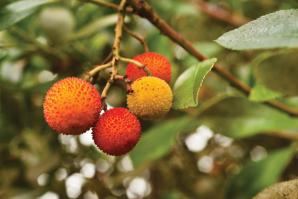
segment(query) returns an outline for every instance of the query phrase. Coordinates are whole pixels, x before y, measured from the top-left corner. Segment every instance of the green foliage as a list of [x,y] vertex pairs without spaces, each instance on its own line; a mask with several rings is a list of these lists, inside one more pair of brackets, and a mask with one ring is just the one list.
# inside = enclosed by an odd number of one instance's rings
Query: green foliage
[[169,152],[172,148],[179,133],[186,132],[193,129],[197,127],[197,122],[193,119],[186,117],[181,117],[183,118],[178,118],[174,120],[170,120],[162,123],[145,132],[140,141],[130,154],[134,165],[139,166],[149,161],[157,160]]
[[287,132],[293,134],[297,134],[298,124],[298,118],[293,118],[277,110],[275,110],[265,105],[252,102],[248,101],[246,98],[240,97],[228,97],[221,100],[217,103],[204,111],[200,116],[200,120],[206,125],[212,128],[216,132],[218,132],[230,137],[238,139],[247,137],[252,136],[259,133],[271,131],[282,131]]
[[214,59],[207,60],[200,63],[196,65],[191,67],[181,74],[176,81],[174,87],[174,97],[173,108],[178,109],[183,109],[197,106],[198,102],[198,97],[199,91],[205,77],[211,70],[216,61],[215,57]]
[[263,60],[256,66],[255,65],[254,71],[256,79],[270,89],[274,91],[279,92],[285,96],[298,96],[298,79],[297,54],[297,50],[292,52],[286,52],[282,53],[274,54]]
[[52,2],[49,0],[37,0],[39,1],[33,0],[21,0],[17,1],[7,5],[0,8],[0,30],[1,30],[5,29],[21,20],[30,15],[40,6],[47,3]]
[[269,100],[274,99],[275,99],[282,96],[282,94],[275,91],[273,91],[267,88],[263,85],[259,83],[257,83],[252,89],[251,93],[250,94],[249,98],[251,101],[260,102]]
[[[296,175],[297,158],[293,158],[297,152],[296,142],[298,135],[298,119],[263,103],[273,99],[284,104],[294,111],[298,109],[298,83],[297,50],[282,47],[296,48],[298,44],[297,33],[298,5],[295,0],[276,1],[272,0],[248,1],[231,0],[213,1],[203,1],[214,10],[210,16],[194,1],[171,0],[155,1],[148,1],[159,15],[192,44],[199,52],[212,59],[200,62],[146,20],[128,12],[125,18],[126,27],[144,38],[151,51],[161,53],[168,58],[172,66],[172,81],[170,85],[173,89],[174,99],[173,109],[160,121],[141,121],[143,132],[139,143],[127,156],[116,158],[109,157],[83,138],[91,135],[87,133],[78,137],[62,136],[52,131],[44,121],[42,107],[44,96],[49,87],[59,79],[69,76],[82,77],[83,73],[100,64],[107,58],[111,51],[114,38],[114,26],[117,22],[117,12],[112,9],[78,0],[67,1],[37,0],[0,0],[0,180],[0,198],[22,198],[26,199],[37,198],[49,191],[57,193],[60,198],[69,198],[66,181],[71,175],[79,175],[84,181],[79,198],[89,198],[85,194],[91,192],[101,198],[127,198],[132,181],[135,177],[145,179],[150,185],[147,198],[162,199],[191,199],[195,198],[238,199],[249,199],[255,196],[258,192],[279,180],[289,179]],[[220,66],[240,81],[252,86],[252,91],[247,98],[231,87],[229,81],[223,81],[212,69],[217,59]],[[130,58],[144,52],[143,46],[134,38],[124,31],[122,37],[120,55]],[[113,106],[126,106],[126,84],[122,81],[115,80],[107,98],[108,103]],[[256,19],[238,28],[227,20],[222,20],[217,14],[230,13],[228,16]],[[250,161],[254,146],[261,146],[268,152],[268,156],[258,162]],[[99,91],[103,90],[110,71],[106,70],[94,78],[93,82]],[[42,13],[46,10],[50,11],[48,17],[59,25],[53,33],[43,25],[50,25],[48,20],[41,20]],[[67,19],[53,15],[53,8],[58,8],[69,13],[71,23],[67,25]],[[96,173],[90,177],[84,173],[86,163],[89,168],[94,166]],[[248,52],[232,51],[223,48],[213,41],[221,34],[217,42],[226,48],[240,50],[251,50]],[[118,74],[123,75],[127,64],[120,61]],[[289,192],[286,187],[281,186],[278,193],[285,194]],[[251,51],[255,49],[277,48],[282,48],[275,50]],[[136,198],[139,193],[133,193]],[[107,1],[117,3],[121,1]],[[64,26],[59,24],[64,21]]]
[[297,23],[292,23],[298,20],[298,9],[292,9],[290,10],[285,10],[279,11],[265,15],[236,29],[226,33],[219,37],[216,41],[221,45],[227,48],[237,50],[260,49],[268,48],[287,47],[298,47],[298,27]]
[[260,191],[266,187],[277,181],[280,175],[294,155],[294,147],[289,147],[281,149],[269,153],[267,157],[261,160],[254,162],[249,162],[242,168],[240,172],[231,178],[227,188],[226,197],[228,199],[250,199],[254,196]]

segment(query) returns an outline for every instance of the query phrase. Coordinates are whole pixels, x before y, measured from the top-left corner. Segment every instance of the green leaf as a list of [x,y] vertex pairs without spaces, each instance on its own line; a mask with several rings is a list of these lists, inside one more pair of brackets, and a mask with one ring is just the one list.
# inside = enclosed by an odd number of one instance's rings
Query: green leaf
[[267,87],[259,83],[257,83],[252,89],[250,94],[249,97],[250,100],[253,101],[259,102],[264,101],[275,99],[282,96],[282,94],[280,93],[267,88]]
[[285,47],[291,47],[298,48],[298,23],[295,22],[298,21],[298,9],[291,9],[289,10],[283,10],[268,14],[263,16],[240,27],[224,34],[217,39],[216,42],[225,47],[231,49],[239,50],[258,49],[270,48]]
[[51,2],[51,0],[20,0],[7,5],[1,8],[0,9],[0,30],[3,30],[25,18],[33,13],[37,7],[43,5],[43,4]]
[[200,88],[205,77],[211,70],[214,65],[216,61],[216,57],[202,62],[196,65],[191,67],[185,71],[180,75],[175,83],[173,93],[174,91],[174,97],[173,108],[176,109],[183,109],[197,106],[198,102],[198,96]]
[[263,104],[248,101],[245,97],[228,97],[225,98],[203,111],[199,117],[199,120],[204,124],[208,126],[212,129],[217,133],[220,133],[233,138],[238,139],[255,135],[256,134],[266,132],[272,132],[283,131],[281,132],[297,135],[298,125],[298,119],[290,117],[290,116]]
[[117,16],[116,14],[113,14],[106,16],[99,19],[95,21],[93,21],[80,29],[78,32],[73,35],[72,34],[71,40],[75,40],[88,37],[107,27],[112,25],[116,23],[117,21]]
[[273,55],[266,58],[258,63],[254,68],[254,73],[257,81],[273,91],[275,91],[287,96],[298,96],[298,77],[297,56],[298,52],[294,51],[292,52],[286,52]]
[[259,161],[255,162],[250,162],[242,168],[240,172],[231,178],[228,184],[226,195],[226,199],[250,199],[254,196],[260,191],[266,187],[276,182],[283,171],[293,157],[295,151],[293,147],[283,148],[284,149],[277,150],[271,153],[265,158]]
[[173,145],[177,134],[188,131],[197,127],[198,123],[194,119],[187,117],[183,117],[181,118],[175,119],[160,123],[160,124],[155,126],[146,132],[145,132],[140,141],[133,150],[130,154],[133,162],[136,167],[146,162],[155,160],[161,157],[169,152]]
[[264,190],[255,197],[252,199],[284,199],[297,198],[298,192],[298,188],[297,190],[298,184],[298,179],[294,179],[294,180],[287,181],[275,184]]

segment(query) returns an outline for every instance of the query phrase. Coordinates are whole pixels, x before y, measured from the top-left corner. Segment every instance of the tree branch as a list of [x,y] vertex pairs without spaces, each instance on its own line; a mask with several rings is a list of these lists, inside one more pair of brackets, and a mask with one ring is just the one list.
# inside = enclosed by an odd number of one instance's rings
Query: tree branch
[[209,3],[204,0],[190,0],[197,8],[203,12],[211,17],[228,23],[234,26],[240,26],[250,21],[249,19],[243,16],[233,12],[227,10],[221,7],[211,3]]
[[145,37],[141,37],[143,36],[136,34],[138,33],[133,32],[130,30],[125,26],[124,27],[125,32],[126,32],[131,36],[137,40],[139,41],[139,42],[143,47],[145,52],[149,52],[149,48],[144,38]]
[[[155,26],[165,35],[173,41],[185,49],[189,53],[197,59],[197,60],[202,61],[208,59],[207,57],[202,54],[194,48],[190,41],[187,40],[181,35],[177,32],[164,20],[156,13],[148,3],[142,0],[130,0],[130,3],[133,8],[135,13],[141,17],[145,18],[151,22]],[[235,77],[228,71],[219,65],[215,64],[212,70],[217,74],[230,83],[234,87],[238,89],[244,93],[244,94],[249,95],[252,89],[247,85],[239,80]],[[286,113],[292,116],[298,116],[298,110],[296,110],[283,104],[278,101],[268,101],[264,103],[276,109]]]
[[102,92],[102,98],[105,99],[107,95],[108,91],[112,84],[114,80],[114,79],[118,72],[117,67],[118,63],[120,59],[119,50],[120,52],[120,44],[123,31],[124,22],[125,14],[125,8],[126,0],[121,0],[118,11],[118,19],[117,23],[115,27],[115,36],[113,45],[112,50],[113,57],[111,62],[112,66],[112,73],[109,80],[107,82]]
[[116,10],[118,10],[118,5],[110,2],[108,2],[104,0],[79,0],[83,2],[88,2],[98,5],[109,8]]

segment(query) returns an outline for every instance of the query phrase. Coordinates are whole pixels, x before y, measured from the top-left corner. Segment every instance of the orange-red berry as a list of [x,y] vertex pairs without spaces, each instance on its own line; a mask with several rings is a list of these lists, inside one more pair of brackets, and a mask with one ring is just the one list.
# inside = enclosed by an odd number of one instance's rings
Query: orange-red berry
[[140,137],[141,130],[141,126],[139,121],[136,116],[131,113],[128,109],[124,108],[114,108],[107,111],[101,116],[96,124],[95,128],[93,130],[93,139],[98,148],[107,154],[117,156],[122,155],[128,152],[135,146],[138,141]]
[[53,129],[59,133],[76,135],[84,132],[94,125],[98,119],[101,109],[101,99],[100,95],[94,86],[86,81],[78,78],[73,77],[69,77],[59,81],[54,84],[48,91],[45,98],[43,105],[44,117],[49,126]]
[[[171,65],[167,58],[164,56],[157,53],[151,52],[147,52],[142,54],[138,55],[133,58],[134,60],[138,61],[146,66],[148,70],[152,73],[152,76],[154,76],[164,80],[169,83],[171,79]],[[147,75],[145,71],[144,70],[139,68],[135,65],[131,63],[129,65],[128,63],[126,70],[126,74],[128,78],[129,79],[133,81],[139,78]]]

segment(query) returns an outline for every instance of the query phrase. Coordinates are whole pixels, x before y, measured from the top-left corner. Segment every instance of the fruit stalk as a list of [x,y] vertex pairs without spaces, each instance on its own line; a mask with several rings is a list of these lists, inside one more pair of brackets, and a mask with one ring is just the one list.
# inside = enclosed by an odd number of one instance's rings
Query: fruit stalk
[[118,13],[118,19],[117,23],[115,27],[115,37],[113,45],[112,50],[113,57],[111,62],[112,64],[112,73],[109,80],[107,82],[102,92],[102,98],[105,99],[114,79],[118,72],[117,67],[118,63],[120,59],[119,53],[120,49],[121,38],[122,36],[124,23],[125,15],[125,8],[126,0],[122,0],[120,3]]
[[143,47],[145,52],[149,52],[149,48],[143,36],[140,35],[130,30],[125,26],[124,27],[124,31],[137,40],[138,40]]

